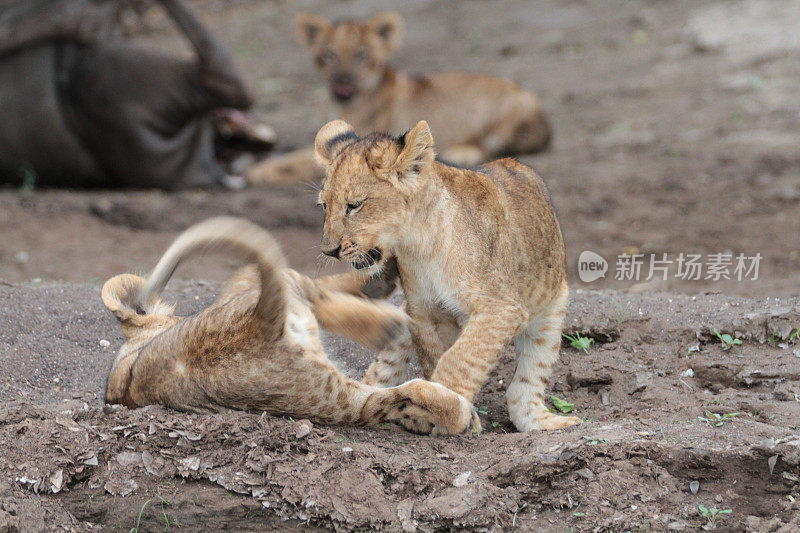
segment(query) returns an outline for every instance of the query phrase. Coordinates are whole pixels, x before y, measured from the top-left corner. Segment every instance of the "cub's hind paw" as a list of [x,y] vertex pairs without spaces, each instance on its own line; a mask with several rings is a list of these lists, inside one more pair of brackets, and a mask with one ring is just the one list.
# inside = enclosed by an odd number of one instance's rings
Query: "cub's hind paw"
[[547,415],[527,421],[525,424],[516,424],[518,430],[524,432],[538,430],[555,430],[564,428],[583,423],[580,418],[572,416],[562,416],[548,413]]

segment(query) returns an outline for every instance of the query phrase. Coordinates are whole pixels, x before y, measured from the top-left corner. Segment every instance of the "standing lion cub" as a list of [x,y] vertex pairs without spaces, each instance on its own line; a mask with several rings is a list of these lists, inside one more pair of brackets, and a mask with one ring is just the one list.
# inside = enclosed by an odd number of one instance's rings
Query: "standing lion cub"
[[435,161],[433,137],[425,120],[398,138],[376,133],[362,138],[344,121],[332,121],[319,130],[315,143],[316,156],[328,173],[318,200],[325,213],[323,253],[375,274],[391,259],[396,261],[412,324],[410,342],[398,343],[398,350],[384,352],[368,371],[365,381],[378,385],[392,385],[405,379],[407,362],[416,350],[425,378],[438,382],[472,401],[506,347],[513,342],[519,356],[516,371],[506,395],[511,420],[519,430],[558,429],[580,422],[579,418],[554,415],[544,405],[545,387],[558,357],[568,294],[565,272],[565,252],[560,228],[552,209],[544,183],[531,168],[512,159],[501,159],[467,171]]
[[[297,17],[295,27],[297,38],[309,51],[320,73],[328,82],[336,116],[352,124],[361,132],[377,131],[398,132],[408,130],[421,119],[426,119],[437,136],[441,159],[452,164],[469,167],[502,155],[532,153],[545,149],[550,142],[551,130],[536,96],[509,79],[480,74],[453,72],[411,77],[391,67],[388,62],[390,55],[400,44],[403,31],[403,20],[397,12],[380,13],[365,22],[353,20],[333,22],[315,14],[302,14]],[[308,179],[319,174],[313,165],[313,148],[271,158],[249,169],[248,178],[253,183],[284,182]]]
[[[108,280],[101,291],[104,304],[118,317],[128,340],[122,346],[108,377],[106,400],[133,408],[150,404],[160,404],[186,411],[220,411],[228,408],[284,414],[330,423],[372,425],[389,420],[417,433],[450,434],[481,426],[468,401],[438,384],[415,379],[393,388],[383,389],[357,382],[340,373],[325,354],[317,331],[321,327],[379,349],[406,329],[406,317],[399,309],[357,297],[365,288],[363,276],[345,275],[313,280],[285,267],[285,259],[270,233],[244,220],[221,217],[202,222],[183,233],[166,252],[148,280],[127,273]],[[175,317],[172,307],[160,301],[159,294],[181,261],[189,254],[211,247],[225,248],[257,263],[236,273],[215,303],[194,316]]]

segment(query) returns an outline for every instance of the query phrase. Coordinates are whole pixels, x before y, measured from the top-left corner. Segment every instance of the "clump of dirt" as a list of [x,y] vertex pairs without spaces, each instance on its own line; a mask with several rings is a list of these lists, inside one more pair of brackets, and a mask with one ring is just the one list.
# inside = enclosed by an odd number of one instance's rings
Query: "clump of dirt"
[[[610,529],[683,530],[706,525],[699,506],[732,511],[717,520],[725,528],[788,531],[800,526],[800,344],[786,339],[761,343],[758,336],[783,319],[796,321],[799,298],[779,302],[712,295],[646,295],[615,292],[575,291],[569,307],[567,330],[596,337],[587,354],[565,345],[552,382],[552,394],[572,405],[585,423],[562,432],[518,434],[509,422],[503,393],[515,367],[512,353],[506,354],[475,402],[486,431],[480,436],[437,438],[412,435],[390,425],[372,429],[330,427],[257,413],[183,414],[156,405],[137,410],[102,405],[105,373],[121,340],[118,326],[101,305],[97,286],[51,284],[40,287],[13,286],[0,288],[5,358],[2,362],[4,408],[0,412],[0,501],[0,523],[23,531],[98,526],[161,530],[170,527],[251,530],[321,527],[423,531],[454,528]],[[218,283],[177,282],[166,295],[183,312],[195,311],[210,302]],[[331,337],[326,342],[330,355],[349,373],[359,378],[372,356],[352,343]],[[727,350],[704,334],[710,327],[736,335],[744,343]],[[741,316],[754,317],[743,327]],[[621,305],[628,313],[614,315]]]

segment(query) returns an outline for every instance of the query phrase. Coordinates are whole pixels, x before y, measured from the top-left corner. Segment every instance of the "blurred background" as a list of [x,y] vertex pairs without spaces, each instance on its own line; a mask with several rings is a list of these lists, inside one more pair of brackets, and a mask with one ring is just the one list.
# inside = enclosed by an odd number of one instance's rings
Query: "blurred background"
[[[711,291],[758,297],[783,297],[800,295],[800,5],[792,0],[725,0],[720,2],[609,0],[362,1],[186,0],[188,4],[229,49],[254,98],[253,115],[276,130],[278,152],[310,145],[318,128],[331,118],[327,88],[303,47],[294,40],[292,21],[297,12],[312,11],[330,18],[366,17],[387,9],[398,9],[406,19],[405,40],[390,62],[411,75],[448,70],[469,70],[511,78],[538,95],[555,131],[549,152],[519,158],[534,167],[546,180],[565,236],[570,280],[576,288],[632,288],[636,290]],[[33,181],[0,189],[0,280],[10,283],[44,283],[55,280],[98,283],[122,271],[148,271],[178,232],[202,218],[223,214],[244,216],[271,229],[284,246],[292,266],[313,276],[337,270],[320,259],[321,222],[313,184],[172,192],[153,190],[71,190],[44,188]],[[671,275],[668,281],[637,284],[613,280],[614,258],[621,253],[667,254],[761,253],[758,281],[683,281]],[[184,57],[192,51],[159,7],[153,5],[132,27],[134,44]],[[586,285],[577,279],[577,257],[584,250],[596,251],[612,263],[606,278]],[[221,280],[239,264],[211,257],[182,267],[177,276]],[[0,122],[8,111],[0,99]]]

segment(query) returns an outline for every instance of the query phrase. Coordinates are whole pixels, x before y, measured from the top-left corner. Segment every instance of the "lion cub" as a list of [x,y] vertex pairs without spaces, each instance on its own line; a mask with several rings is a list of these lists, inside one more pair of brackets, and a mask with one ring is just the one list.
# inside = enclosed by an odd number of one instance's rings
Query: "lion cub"
[[[459,433],[469,428],[479,429],[479,422],[468,401],[438,384],[416,379],[387,390],[357,382],[341,374],[324,353],[318,332],[319,326],[378,350],[406,328],[406,317],[399,309],[357,297],[364,285],[364,276],[345,275],[313,280],[287,268],[281,250],[268,232],[244,220],[223,217],[209,220],[187,230],[169,248],[148,280],[129,274],[114,277],[104,284],[101,296],[106,306],[120,319],[127,341],[123,344],[108,377],[106,400],[133,408],[150,404],[161,404],[185,411],[220,411],[227,408],[285,414],[328,423],[371,425],[390,420],[412,431],[437,434]],[[257,262],[235,274],[215,303],[194,316],[178,317],[157,297],[179,264],[188,254],[211,247],[222,247]]]
[[[545,149],[550,142],[551,130],[535,95],[508,79],[479,74],[461,73],[439,73],[424,77],[411,77],[392,68],[387,60],[401,42],[404,22],[398,13],[388,12],[377,15],[365,22],[350,20],[333,23],[318,15],[301,13],[296,20],[296,37],[309,51],[320,73],[328,82],[336,116],[354,125],[360,132],[381,131],[398,133],[407,130],[424,117],[436,134],[442,160],[456,165],[469,167],[502,155],[531,153]],[[309,178],[318,174],[313,165],[313,148],[275,157],[251,168],[248,175],[251,182],[275,182]]]
[[398,138],[376,133],[362,138],[343,120],[326,124],[316,136],[315,153],[328,174],[318,198],[325,215],[323,252],[375,275],[390,258],[396,261],[409,315],[413,318],[410,340],[392,352],[384,352],[369,370],[365,381],[378,385],[390,385],[404,378],[408,361],[416,348],[425,378],[438,382],[472,401],[505,348],[513,342],[519,356],[515,375],[506,393],[511,421],[521,431],[562,428],[580,422],[578,418],[552,415],[544,404],[544,389],[558,357],[568,295],[563,239],[543,182],[531,168],[512,159],[501,159],[470,170],[452,167],[434,160],[433,136],[425,120]]

